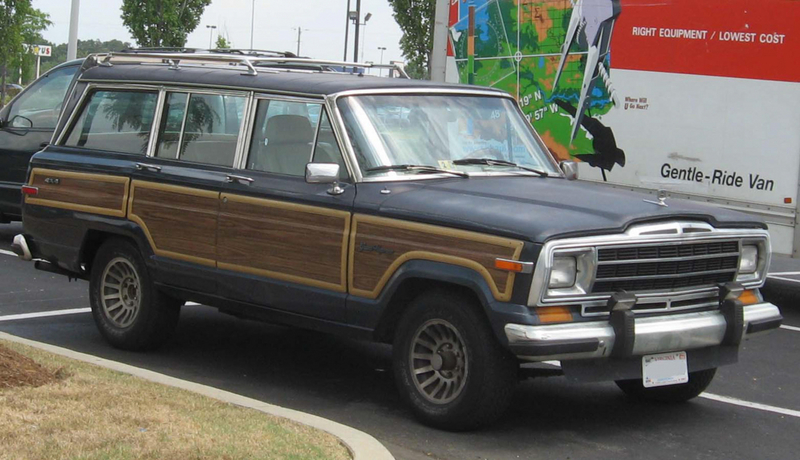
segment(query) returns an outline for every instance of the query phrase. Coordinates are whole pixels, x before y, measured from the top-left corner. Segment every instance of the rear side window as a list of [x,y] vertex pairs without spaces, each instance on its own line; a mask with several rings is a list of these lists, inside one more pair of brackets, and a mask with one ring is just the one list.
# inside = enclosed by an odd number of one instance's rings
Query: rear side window
[[170,158],[199,163],[223,166],[233,166],[240,127],[244,116],[245,97],[216,94],[194,94],[173,92],[168,94],[159,130],[159,136],[155,156],[161,158]]
[[124,153],[146,155],[158,94],[154,92],[136,91],[118,91],[100,90],[93,93],[74,124],[64,145]]

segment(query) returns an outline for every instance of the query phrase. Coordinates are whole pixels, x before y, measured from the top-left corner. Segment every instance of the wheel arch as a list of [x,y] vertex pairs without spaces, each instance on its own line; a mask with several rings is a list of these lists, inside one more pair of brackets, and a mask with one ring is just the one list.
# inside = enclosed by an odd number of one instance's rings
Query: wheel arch
[[375,340],[384,343],[391,343],[398,320],[405,311],[409,302],[422,293],[434,289],[444,289],[454,291],[473,298],[475,307],[479,309],[482,316],[491,324],[490,306],[494,298],[491,289],[482,275],[476,271],[466,267],[428,260],[412,260],[403,264],[395,273],[386,285],[377,300],[383,307],[374,332]]
[[99,248],[107,241],[111,239],[122,239],[127,240],[134,244],[139,250],[146,262],[153,252],[151,247],[142,230],[137,224],[126,220],[121,226],[117,223],[111,225],[105,224],[88,226],[85,232],[82,240],[77,262],[78,268],[82,268],[85,272],[90,273],[92,268],[92,264]]

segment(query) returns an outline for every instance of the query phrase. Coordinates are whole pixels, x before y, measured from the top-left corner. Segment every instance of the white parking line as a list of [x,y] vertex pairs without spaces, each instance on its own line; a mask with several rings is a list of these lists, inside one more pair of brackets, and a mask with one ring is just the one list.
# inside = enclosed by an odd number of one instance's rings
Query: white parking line
[[794,275],[800,275],[800,272],[796,271],[794,272],[771,272],[767,274],[770,275],[787,276]]
[[776,413],[778,414],[791,416],[800,418],[800,411],[788,409],[757,403],[751,402],[729,397],[707,393],[702,393],[699,397],[720,402],[739,406],[749,408]]
[[0,249],[0,254],[6,255],[14,257],[18,257],[16,253],[6,250],[4,250]]
[[768,275],[768,278],[773,279],[790,282],[795,283],[800,283],[800,280],[782,277],[780,276],[770,275],[772,274]]
[[0,316],[0,322],[19,320],[26,319],[46,317],[58,316],[91,312],[91,308],[78,308],[74,309],[70,309],[51,311],[10,315]]
[[797,327],[785,325],[781,325],[780,328],[793,331],[800,332],[800,327]]
[[[59,310],[40,312],[10,315],[0,316],[0,322],[37,318],[59,316],[92,312],[90,308],[76,308],[74,309],[69,309]],[[202,305],[195,302],[187,302],[185,306],[197,306]]]

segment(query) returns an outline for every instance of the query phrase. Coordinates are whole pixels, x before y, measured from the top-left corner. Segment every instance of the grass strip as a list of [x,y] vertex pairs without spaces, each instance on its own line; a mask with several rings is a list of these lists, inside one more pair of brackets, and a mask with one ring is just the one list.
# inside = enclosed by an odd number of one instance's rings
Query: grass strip
[[349,451],[334,436],[303,425],[256,411],[225,403],[187,391],[153,383],[125,374],[73,360],[15,343],[0,340],[0,345],[34,360],[57,377],[53,382],[38,387],[22,386],[0,389],[0,459],[63,459],[249,459],[256,458],[279,459],[350,459]]

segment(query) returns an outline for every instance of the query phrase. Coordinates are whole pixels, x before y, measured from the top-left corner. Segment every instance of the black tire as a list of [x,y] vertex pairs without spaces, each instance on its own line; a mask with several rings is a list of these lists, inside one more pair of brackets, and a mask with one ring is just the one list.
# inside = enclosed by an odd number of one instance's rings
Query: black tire
[[628,396],[639,400],[652,401],[664,403],[678,403],[687,401],[696,397],[704,391],[710,384],[714,377],[716,372],[716,368],[708,369],[689,373],[689,381],[684,384],[645,388],[641,379],[627,380],[620,380],[615,382],[620,389]]
[[[500,345],[474,299],[455,292],[438,290],[425,293],[413,300],[399,322],[394,339],[393,363],[395,379],[402,398],[409,404],[414,414],[421,422],[437,428],[454,431],[470,430],[494,422],[505,412],[511,400],[517,379],[519,366],[515,357]],[[420,370],[431,366],[432,370],[417,374],[411,370],[413,366]],[[431,359],[411,359],[413,352],[415,356],[426,355]],[[432,377],[437,379],[424,388],[420,386]],[[434,347],[420,345],[418,339],[429,342]],[[441,369],[433,369],[437,363]]]
[[112,239],[105,242],[98,251],[93,261],[90,282],[90,301],[94,320],[101,334],[114,347],[126,350],[137,351],[154,349],[164,344],[171,336],[178,322],[182,302],[168,296],[156,289],[153,284],[141,254],[134,244],[125,239]]

